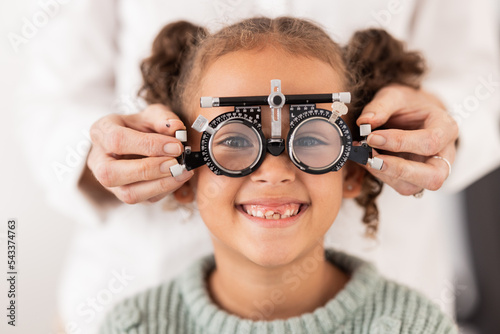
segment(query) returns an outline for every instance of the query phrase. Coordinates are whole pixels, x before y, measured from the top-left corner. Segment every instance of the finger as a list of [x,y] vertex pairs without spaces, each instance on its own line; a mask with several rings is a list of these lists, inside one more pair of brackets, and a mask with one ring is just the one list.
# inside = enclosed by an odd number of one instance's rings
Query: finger
[[357,125],[366,124],[368,123],[372,125],[372,128],[376,128],[386,123],[392,115],[403,107],[407,105],[408,101],[407,95],[414,89],[409,87],[397,85],[392,85],[394,86],[385,87],[375,94],[373,100],[364,107],[361,114],[356,121]]
[[377,175],[379,176],[375,176],[384,183],[392,188],[400,194],[400,195],[407,196],[413,195],[417,193],[423,189],[422,187],[419,187],[410,183],[398,180],[393,179],[385,176],[386,175]]
[[[394,178],[387,175],[381,171],[372,168],[368,165],[360,165],[363,167],[370,173],[381,181],[394,189],[399,193],[406,196],[411,195],[417,192],[422,189],[414,185],[405,181],[400,180]],[[378,158],[384,156],[379,154],[374,149],[373,154]],[[384,165],[382,166],[382,170],[385,170],[386,166],[384,161]]]
[[395,129],[379,130],[375,131],[368,136],[367,143],[371,146],[383,150],[394,152],[406,152],[426,156],[434,155],[441,151],[446,147],[454,143],[458,137],[458,128],[454,120],[443,111],[442,113],[433,113],[435,116],[430,116],[426,123],[424,129],[414,130],[405,130]]
[[124,116],[124,121],[126,126],[142,132],[155,132],[171,136],[175,136],[175,131],[187,129],[184,124],[177,115],[164,105],[158,104],[154,104],[149,106],[140,113],[133,114]]
[[188,179],[192,177],[193,173],[192,171],[185,171],[182,175],[176,178],[171,177],[167,177],[151,181],[144,181],[132,184],[111,188],[110,189],[120,200],[128,204],[135,204],[146,201],[152,198],[155,198],[163,194],[168,194],[173,192],[183,185]]
[[[438,190],[442,185],[448,176],[448,169],[444,163],[436,164],[437,161],[429,161],[428,159],[426,163],[411,161],[396,156],[382,155],[378,155],[384,162],[382,170],[378,171],[371,168],[366,168],[369,172],[378,178],[392,186],[395,190],[404,195],[411,195],[423,188],[430,190]],[[429,158],[429,159],[436,160],[436,159]]]
[[183,146],[180,141],[173,137],[155,133],[146,133],[125,127],[115,123],[110,123],[106,125],[107,133],[103,135],[102,133],[95,134],[99,129],[95,130],[91,129],[91,137],[94,145],[101,146],[104,151],[109,154],[127,155],[158,156],[179,156],[183,150]]
[[434,155],[442,150],[453,141],[452,136],[447,133],[437,129],[409,130],[389,129],[387,130],[378,130],[371,133],[367,138],[367,143],[372,147],[381,150],[393,152],[403,152],[426,156]]
[[94,167],[93,172],[98,181],[105,187],[115,187],[134,183],[142,181],[149,181],[171,176],[169,168],[178,163],[176,159],[159,157],[153,157],[138,159],[133,159],[129,160],[123,159],[117,160],[113,158],[109,157]]
[[151,203],[155,203],[161,200],[167,196],[169,194],[161,194],[159,195],[148,199],[147,201]]
[[[447,178],[451,175],[452,167],[452,165],[455,159],[456,153],[456,148],[454,144],[448,146],[443,150],[431,158],[433,159],[428,159],[426,163],[445,170],[447,174]],[[433,157],[438,157],[440,158],[435,158]]]

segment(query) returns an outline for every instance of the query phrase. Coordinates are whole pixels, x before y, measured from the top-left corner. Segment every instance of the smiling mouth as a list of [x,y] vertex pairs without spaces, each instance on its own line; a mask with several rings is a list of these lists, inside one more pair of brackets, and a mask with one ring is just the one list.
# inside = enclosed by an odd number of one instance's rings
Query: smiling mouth
[[249,215],[253,217],[261,218],[271,220],[276,220],[289,218],[297,215],[305,208],[306,204],[294,203],[287,203],[282,205],[276,206],[270,206],[254,204],[248,204],[240,205],[241,210]]

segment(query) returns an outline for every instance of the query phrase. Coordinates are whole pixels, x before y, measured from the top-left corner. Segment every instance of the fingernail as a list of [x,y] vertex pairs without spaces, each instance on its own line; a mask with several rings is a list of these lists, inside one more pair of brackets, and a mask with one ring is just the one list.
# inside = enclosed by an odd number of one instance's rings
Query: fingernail
[[175,143],[169,143],[164,146],[164,152],[170,155],[177,156],[179,156],[181,153],[181,148],[179,144]]
[[175,180],[179,182],[183,182],[188,180],[195,173],[192,170],[190,171],[185,170],[181,175],[174,177]]
[[375,114],[370,112],[365,114],[364,114],[360,116],[360,118],[365,119],[370,119],[374,117],[375,115]]
[[386,138],[382,136],[373,134],[372,133],[369,137],[368,135],[367,141],[370,146],[374,146],[376,147],[383,146],[386,142]]
[[174,159],[163,162],[160,166],[160,169],[161,173],[170,174],[170,167],[178,163],[175,159]]
[[180,120],[176,119],[169,119],[166,121],[166,125],[169,129],[172,126],[177,125],[175,124],[180,125],[182,126],[180,127],[184,127],[184,123]]

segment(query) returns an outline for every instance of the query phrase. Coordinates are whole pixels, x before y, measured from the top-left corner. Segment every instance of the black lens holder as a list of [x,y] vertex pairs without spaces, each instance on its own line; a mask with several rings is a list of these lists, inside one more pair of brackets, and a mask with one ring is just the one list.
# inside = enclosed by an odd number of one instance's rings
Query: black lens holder
[[[290,105],[290,129],[287,138],[287,144],[289,157],[296,166],[303,171],[312,174],[323,174],[332,171],[339,171],[349,158],[352,146],[352,138],[351,133],[347,125],[341,117],[333,117],[332,119],[333,112],[325,109],[316,108],[316,104],[307,104],[303,105]],[[293,146],[293,139],[299,126],[309,121],[318,119],[328,121],[331,126],[335,127],[340,136],[341,144],[341,151],[337,159],[333,161],[330,165],[320,168],[314,168],[302,162],[299,158],[295,156]]]
[[[212,172],[218,175],[222,175],[234,177],[240,177],[248,175],[260,166],[264,158],[265,146],[266,141],[262,131],[261,118],[261,108],[258,106],[254,107],[236,107],[234,111],[228,112],[215,117],[207,126],[214,131],[210,131],[203,130],[200,142],[200,147],[201,155],[195,163],[195,165],[202,164],[206,164]],[[259,138],[262,146],[259,152],[258,158],[248,167],[239,171],[235,171],[229,170],[220,165],[214,157],[210,149],[214,136],[221,128],[229,123],[234,123],[235,121],[252,129]],[[198,130],[198,126],[195,122],[192,127]],[[198,120],[202,120],[200,117]]]

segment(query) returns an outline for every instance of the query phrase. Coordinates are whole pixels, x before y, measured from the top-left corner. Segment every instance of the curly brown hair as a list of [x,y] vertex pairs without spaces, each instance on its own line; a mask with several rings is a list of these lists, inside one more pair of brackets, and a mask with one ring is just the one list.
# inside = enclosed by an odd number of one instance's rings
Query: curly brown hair
[[[293,56],[305,56],[314,58],[329,64],[343,80],[345,89],[351,92],[352,99],[346,120],[356,140],[361,140],[355,135],[359,133],[356,121],[365,105],[369,103],[380,89],[391,84],[400,84],[419,88],[421,78],[425,70],[425,63],[419,53],[406,51],[403,43],[395,39],[384,30],[370,29],[356,32],[347,45],[342,48],[330,38],[326,32],[317,25],[307,20],[288,17],[282,17],[274,19],[260,17],[248,19],[226,27],[213,34],[202,28],[185,21],[179,21],[166,25],[160,32],[154,41],[152,48],[152,54],[140,64],[144,83],[139,92],[148,104],[159,103],[169,106],[187,125],[189,111],[197,107],[199,83],[209,65],[225,54],[241,50],[254,50],[271,45]],[[363,221],[367,227],[367,235],[373,236],[377,233],[379,215],[376,200],[382,189],[382,182],[367,172],[363,180],[361,194],[355,199],[365,210]]]

